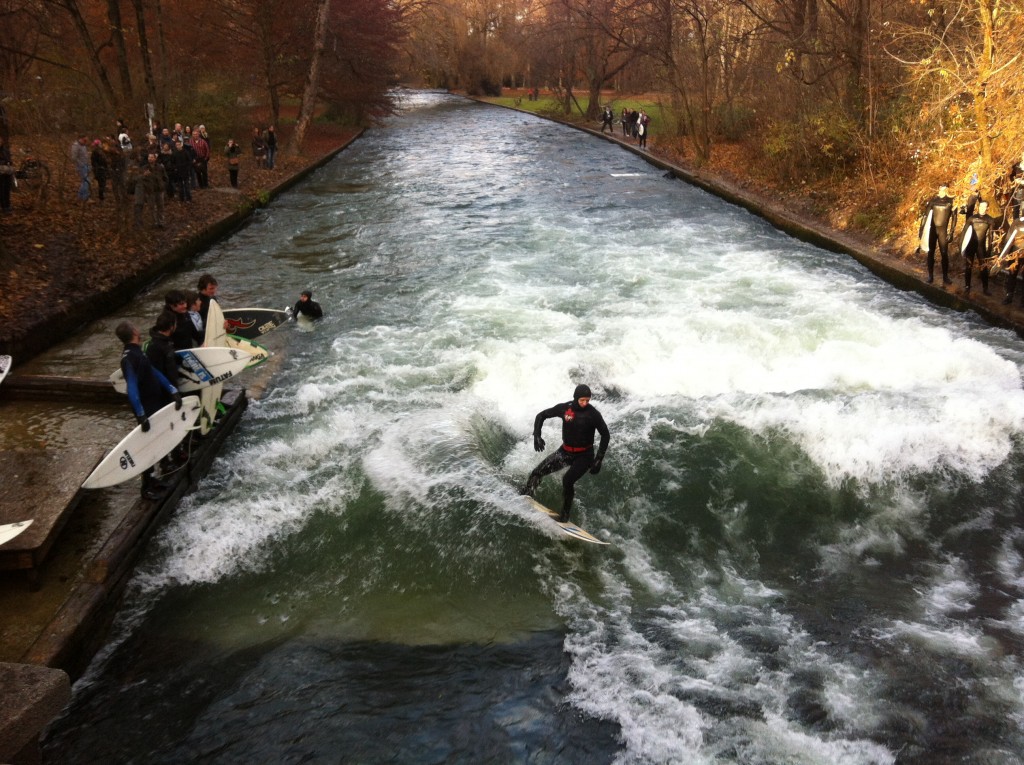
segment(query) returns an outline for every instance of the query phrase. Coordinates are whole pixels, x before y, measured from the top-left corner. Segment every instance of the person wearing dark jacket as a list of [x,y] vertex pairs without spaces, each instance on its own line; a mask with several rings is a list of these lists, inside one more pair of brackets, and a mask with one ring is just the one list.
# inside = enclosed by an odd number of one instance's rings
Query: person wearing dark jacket
[[0,212],[9,212],[11,209],[11,192],[13,185],[15,169],[9,147],[1,134],[0,137]]
[[175,321],[175,326],[170,336],[175,350],[187,349],[201,346],[205,338],[205,333],[199,331],[194,323],[188,315],[189,305],[188,296],[185,292],[178,290],[171,290],[165,296],[165,305],[163,314],[170,314]]
[[[535,451],[542,452],[546,446],[541,434],[546,419],[557,418],[562,421],[562,444],[560,448],[537,465],[531,473],[521,493],[532,496],[543,477],[564,468],[569,468],[563,477],[563,503],[559,520],[566,523],[569,519],[572,503],[574,499],[574,484],[588,471],[594,475],[600,471],[610,438],[609,430],[600,412],[590,404],[591,390],[587,385],[580,384],[575,389],[572,401],[555,405],[538,413],[535,419],[533,433]],[[595,432],[602,436],[595,455],[594,446]]]
[[106,185],[108,176],[109,162],[102,140],[97,139],[93,141],[92,149],[90,157],[93,173],[97,184],[98,200],[103,201],[105,197]]
[[934,279],[935,251],[937,245],[940,253],[943,284],[950,284],[948,248],[949,232],[956,229],[957,210],[954,205],[954,198],[949,194],[947,185],[942,185],[939,189],[938,194],[927,202],[924,209],[922,223],[919,232],[921,249],[927,253],[926,261],[928,274],[927,283],[932,283]]
[[[141,337],[136,327],[129,322],[122,322],[115,330],[115,334],[123,344],[120,366],[125,379],[128,399],[137,420],[144,433],[150,430],[149,417],[172,401],[179,410],[182,405],[182,399],[176,387],[159,371],[155,369],[140,346]],[[142,474],[142,498],[153,500],[160,498],[167,487],[153,477],[153,467]]]
[[191,147],[186,147],[181,139],[175,142],[171,153],[174,170],[173,180],[178,192],[180,202],[192,203],[191,186],[191,179],[193,168],[194,156]]
[[997,221],[987,214],[988,204],[984,201],[980,201],[977,205],[977,214],[970,214],[961,233],[960,249],[965,259],[965,291],[970,292],[972,284],[972,273],[975,260],[977,263],[984,295],[989,295],[989,259],[991,252],[991,244]]
[[150,329],[150,340],[145,350],[146,357],[150,362],[154,370],[159,372],[174,385],[178,378],[178,361],[173,340],[173,334],[178,323],[175,314],[165,310],[158,316],[154,326]]
[[312,300],[312,294],[310,290],[305,290],[301,293],[299,301],[295,305],[293,309],[293,317],[297,319],[301,315],[314,320],[324,317],[322,308],[318,302]]

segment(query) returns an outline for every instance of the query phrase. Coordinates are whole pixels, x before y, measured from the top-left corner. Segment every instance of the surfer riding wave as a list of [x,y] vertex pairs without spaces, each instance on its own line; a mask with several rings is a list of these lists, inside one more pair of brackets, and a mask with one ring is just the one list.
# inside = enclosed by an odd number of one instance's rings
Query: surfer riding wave
[[[588,471],[593,474],[599,473],[610,438],[609,430],[600,412],[590,404],[591,390],[586,384],[576,386],[571,402],[557,404],[538,413],[535,419],[533,433],[535,451],[542,452],[546,443],[541,436],[544,420],[558,418],[562,420],[562,446],[535,467],[521,493],[532,496],[543,477],[564,468],[569,468],[563,477],[563,502],[559,521],[568,522],[574,495],[574,484]],[[594,444],[595,431],[602,436],[595,455]]]

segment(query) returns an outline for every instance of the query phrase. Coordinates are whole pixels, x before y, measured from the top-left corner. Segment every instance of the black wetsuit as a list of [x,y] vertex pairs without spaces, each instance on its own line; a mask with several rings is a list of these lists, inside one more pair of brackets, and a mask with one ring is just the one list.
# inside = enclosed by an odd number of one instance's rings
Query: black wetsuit
[[[973,264],[977,260],[980,275],[984,294],[989,294],[989,269],[988,260],[990,255],[992,236],[997,220],[986,214],[984,215],[972,215],[968,218],[961,236],[961,243],[960,248],[965,258],[965,288],[968,292],[971,288]],[[964,246],[963,239],[970,233],[970,240]]]
[[[129,402],[137,419],[141,422],[178,397],[178,392],[174,384],[165,377],[160,370],[154,367],[138,344],[126,344],[123,349],[120,366],[126,382],[126,390]],[[154,484],[154,468],[151,467],[142,472],[142,495],[149,500],[157,497],[148,493]]]
[[211,297],[200,293],[200,307],[199,314],[203,321],[204,327],[207,326],[207,321],[210,302],[212,300],[216,301],[216,297]]
[[306,316],[311,319],[319,319],[323,317],[323,312],[322,308],[318,302],[311,299],[305,301],[300,300],[294,305],[293,314],[297,319],[300,314]]
[[170,337],[174,349],[178,350],[194,348],[201,346],[205,338],[205,333],[200,333],[188,313],[181,313],[165,308],[165,312],[170,313],[175,320],[175,328]]
[[1020,272],[1024,264],[1024,253],[1019,252],[1024,246],[1024,220],[1018,220],[1007,231],[1004,240],[1005,244],[999,258],[1003,265],[1007,266],[1007,256],[1015,252],[1019,253],[1011,267],[1006,286],[1006,295],[1002,303],[1007,304],[1012,302]]
[[[530,474],[524,494],[532,494],[542,477],[569,466],[563,478],[563,505],[560,519],[567,522],[574,497],[574,485],[597,461],[602,460],[607,449],[610,436],[608,428],[600,412],[592,405],[581,408],[576,401],[556,405],[539,413],[535,418],[534,429],[534,439],[539,441],[544,421],[551,418],[562,419],[562,446],[538,465]],[[594,446],[595,431],[602,436],[595,456]]]
[[[931,228],[928,239],[927,258],[928,282],[932,282],[934,277],[935,248],[937,244],[940,252],[942,273],[944,283],[949,283],[948,231],[955,230],[957,213],[953,205],[954,199],[951,197],[935,196],[925,206],[925,222],[930,211],[932,215]],[[922,222],[922,234],[924,222]]]
[[159,371],[170,383],[175,384],[178,378],[178,360],[172,338],[157,332],[155,328],[150,330],[150,341],[144,353],[155,371]]

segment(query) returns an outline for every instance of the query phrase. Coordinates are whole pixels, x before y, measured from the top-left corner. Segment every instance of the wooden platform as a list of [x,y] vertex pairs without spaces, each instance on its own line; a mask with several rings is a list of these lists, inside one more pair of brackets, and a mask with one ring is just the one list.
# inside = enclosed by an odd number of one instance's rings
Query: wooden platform
[[0,640],[0,660],[59,667],[75,677],[82,672],[101,642],[135,563],[153,532],[172,514],[181,498],[196,487],[241,419],[248,402],[245,389],[225,389],[222,402],[226,410],[208,436],[194,443],[190,461],[172,478],[166,495],[155,501],[140,499],[138,480],[96,491],[80,490],[81,483],[110,447],[135,424],[123,395],[110,396],[110,384],[72,378],[56,379],[39,376],[19,379],[14,387],[0,389],[0,474],[6,496],[0,499],[0,524],[32,519],[32,526],[0,547]]
[[0,570],[26,570],[34,583],[36,569],[45,559],[58,535],[81,498],[81,484],[105,453],[104,447],[92,443],[77,448],[8,450],[0,451],[0,474],[5,477],[5,489],[0,495],[0,525],[31,519],[33,523],[26,531],[0,547]]

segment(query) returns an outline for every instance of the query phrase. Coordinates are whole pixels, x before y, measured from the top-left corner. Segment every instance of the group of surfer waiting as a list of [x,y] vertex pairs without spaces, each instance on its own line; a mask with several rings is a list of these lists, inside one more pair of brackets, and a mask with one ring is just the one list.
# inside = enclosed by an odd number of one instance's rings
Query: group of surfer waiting
[[[149,341],[144,351],[140,331],[130,321],[121,322],[114,332],[123,345],[120,367],[125,379],[128,401],[144,433],[149,431],[149,417],[172,401],[179,410],[183,402],[176,386],[178,378],[178,360],[176,351],[201,346],[205,337],[205,325],[211,301],[216,298],[218,282],[211,274],[200,276],[196,292],[172,290],[165,295],[165,305],[149,332]],[[142,497],[152,500],[160,498],[169,486],[154,476],[155,468],[149,468],[142,474]],[[166,475],[180,468],[188,459],[187,447],[181,445],[161,461],[161,474]]]
[[[620,119],[621,128],[623,137],[630,137],[637,140],[638,146],[645,149],[650,125],[650,118],[644,110],[633,110],[623,107]],[[602,112],[602,125],[601,130],[603,134],[606,128],[613,136],[615,132],[614,125],[614,114],[610,105],[604,105]]]
[[[178,379],[178,351],[198,347],[203,344],[211,301],[217,300],[218,280],[210,274],[202,274],[195,292],[172,290],[165,295],[165,305],[149,332],[149,340],[144,350],[140,330],[129,321],[121,322],[114,331],[123,346],[120,367],[125,380],[129,403],[143,432],[149,432],[149,417],[173,402],[176,409],[182,408],[182,398],[175,383]],[[595,475],[600,471],[610,438],[609,430],[599,410],[590,404],[592,393],[587,384],[576,385],[571,401],[557,404],[538,413],[533,426],[534,449],[538,452],[544,451],[546,444],[541,435],[544,421],[555,418],[561,420],[561,446],[533,469],[521,493],[532,497],[544,476],[567,468],[562,480],[562,505],[558,521],[568,522],[574,498],[576,482],[588,472]],[[142,473],[142,497],[148,500],[160,499],[170,486],[163,479],[186,464],[189,458],[187,445],[181,444],[160,462],[161,478],[156,477],[154,466]],[[323,315],[322,307],[312,299],[312,293],[305,289],[292,310],[292,316],[319,320]],[[600,434],[600,443],[595,450],[595,434]]]
[[[179,359],[176,352],[202,346],[206,336],[206,325],[211,302],[217,299],[218,280],[210,274],[204,274],[198,279],[197,291],[172,290],[166,293],[164,307],[149,332],[149,340],[143,350],[141,333],[130,321],[121,322],[114,332],[123,345],[120,367],[125,380],[128,401],[143,432],[149,432],[149,417],[171,402],[180,410],[183,401],[176,385],[179,378]],[[159,499],[168,488],[168,484],[155,476],[155,468],[150,468],[142,473],[142,497],[151,500]],[[292,311],[293,318],[303,316],[317,320],[323,316],[322,306],[312,299],[312,292],[304,290]],[[161,476],[165,477],[182,467],[188,460],[188,445],[181,444],[160,462]]]
[[[947,185],[940,186],[937,194],[925,203],[919,230],[920,251],[926,252],[927,282],[934,282],[935,254],[939,253],[943,284],[953,284],[950,275],[949,243],[953,240],[964,258],[964,286],[966,293],[971,291],[973,270],[976,266],[981,279],[983,294],[990,295],[989,282],[991,273],[1003,270],[1007,271],[1006,292],[1002,302],[1005,306],[1012,303],[1021,270],[1024,264],[1024,161],[1024,154],[1020,162],[1013,165],[1009,177],[1013,190],[1003,216],[997,217],[989,214],[990,204],[975,192],[971,193],[965,203],[958,207]],[[957,221],[960,214],[965,216],[964,226],[956,238]]]

